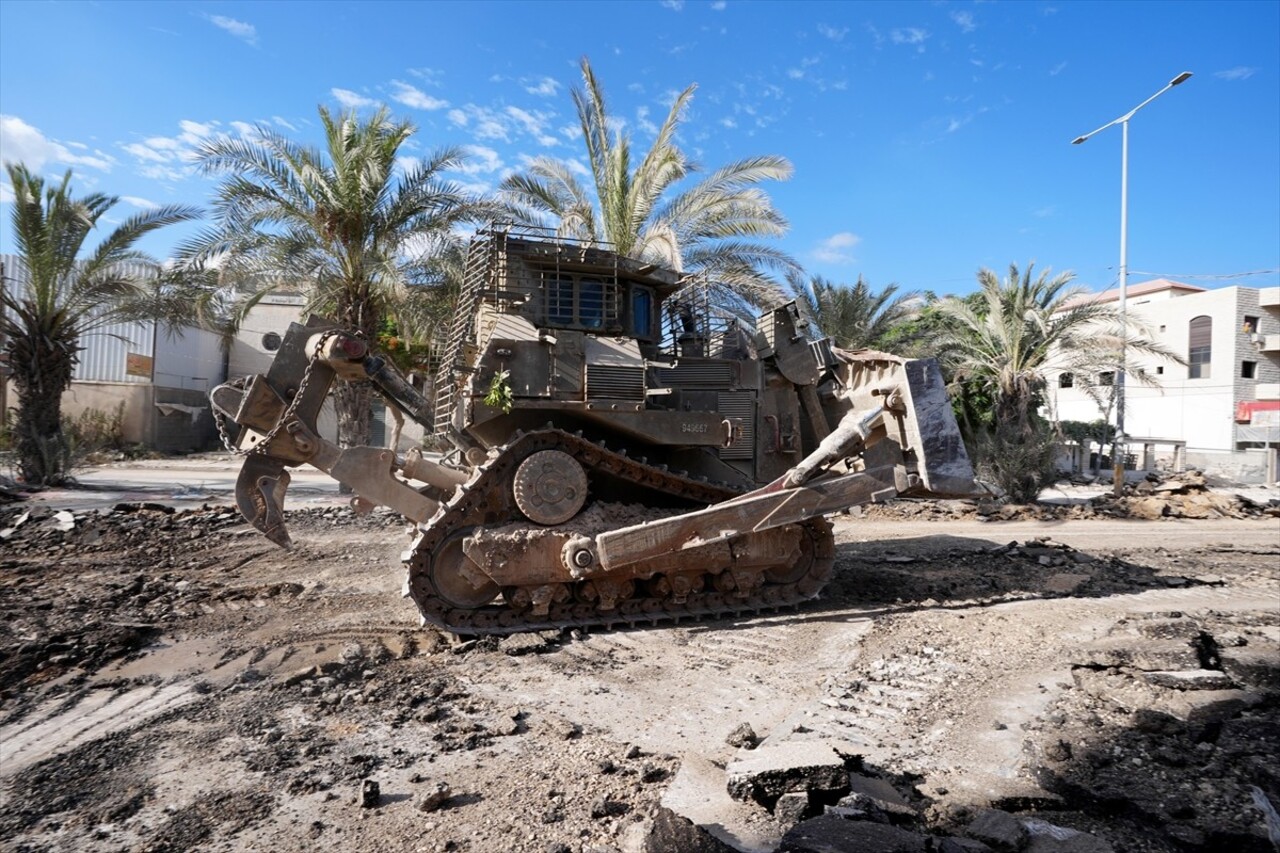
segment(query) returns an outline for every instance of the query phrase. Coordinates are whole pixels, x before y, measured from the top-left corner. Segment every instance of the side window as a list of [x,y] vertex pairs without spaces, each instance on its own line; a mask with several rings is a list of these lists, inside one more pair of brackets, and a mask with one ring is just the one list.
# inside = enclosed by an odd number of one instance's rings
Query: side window
[[604,324],[604,283],[597,279],[584,279],[579,280],[578,303],[578,322],[585,327],[595,329],[601,328]]
[[1074,384],[1074,374],[1069,372],[1064,372],[1059,375],[1059,381],[1058,383],[1060,388],[1071,388]]
[[549,323],[565,325],[574,323],[574,281],[572,277],[566,276],[555,276],[546,278],[547,319]]
[[653,294],[646,289],[637,286],[632,288],[632,302],[631,309],[633,334],[638,337],[647,338],[652,336],[653,302]]
[[1188,356],[1189,370],[1188,379],[1210,378],[1210,372],[1212,341],[1212,319],[1208,316],[1199,316],[1189,321],[1189,343]]

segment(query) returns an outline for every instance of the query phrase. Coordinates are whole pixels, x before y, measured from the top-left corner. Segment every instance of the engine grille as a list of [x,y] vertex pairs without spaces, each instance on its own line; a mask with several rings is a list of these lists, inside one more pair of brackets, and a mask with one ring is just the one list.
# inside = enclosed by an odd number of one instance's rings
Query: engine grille
[[670,368],[657,368],[658,381],[664,386],[669,387],[722,389],[734,385],[734,370],[731,364],[724,362],[684,362]]
[[591,399],[606,399],[642,402],[645,398],[644,379],[644,369],[640,367],[600,365],[588,365],[586,370],[587,380],[587,396]]
[[722,417],[734,421],[740,431],[733,444],[718,451],[720,458],[728,460],[749,460],[754,458],[755,442],[755,393],[745,392],[725,392],[717,395],[717,407]]

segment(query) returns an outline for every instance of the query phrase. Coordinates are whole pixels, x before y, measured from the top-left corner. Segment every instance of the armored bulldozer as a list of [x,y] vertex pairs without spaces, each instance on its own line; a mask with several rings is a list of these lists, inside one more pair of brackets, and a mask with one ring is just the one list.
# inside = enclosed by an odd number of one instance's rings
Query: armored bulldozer
[[[869,351],[847,352],[814,335],[794,302],[772,309],[753,323],[718,308],[714,285],[593,245],[515,227],[492,227],[477,233],[469,248],[458,307],[442,347],[431,393],[424,394],[358,335],[316,317],[290,327],[267,373],[223,384],[211,396],[230,448],[246,456],[235,494],[244,517],[275,543],[289,546],[283,505],[291,467],[309,463],[350,487],[358,512],[385,505],[412,521],[414,540],[406,552],[407,588],[427,623],[467,635],[575,626],[629,624],[725,615],[789,606],[817,596],[832,574],[836,548],[826,514],[902,496],[961,496],[974,493],[973,474],[936,363]],[[317,416],[334,382],[369,382],[445,449],[443,455],[369,447],[340,448],[317,434]]]

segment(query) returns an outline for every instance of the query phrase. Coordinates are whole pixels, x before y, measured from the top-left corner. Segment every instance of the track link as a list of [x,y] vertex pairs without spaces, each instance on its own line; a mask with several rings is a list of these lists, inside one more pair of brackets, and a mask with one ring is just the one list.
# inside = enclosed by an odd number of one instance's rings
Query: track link
[[606,611],[593,604],[570,602],[551,605],[545,616],[535,616],[495,602],[473,609],[454,607],[438,595],[430,579],[431,562],[438,547],[454,534],[471,527],[500,525],[523,520],[510,493],[511,478],[519,464],[535,452],[554,449],[571,455],[591,474],[603,474],[630,484],[707,506],[737,496],[741,491],[724,484],[713,483],[650,464],[563,430],[548,428],[518,435],[475,471],[473,475],[420,531],[404,559],[407,570],[406,593],[416,601],[425,622],[459,634],[509,634],[523,631],[595,626],[612,627],[756,613],[797,605],[816,596],[829,580],[834,562],[834,537],[826,519],[813,519],[801,525],[813,556],[809,572],[791,583],[767,583],[745,596],[713,592],[691,593],[681,602],[640,592]]

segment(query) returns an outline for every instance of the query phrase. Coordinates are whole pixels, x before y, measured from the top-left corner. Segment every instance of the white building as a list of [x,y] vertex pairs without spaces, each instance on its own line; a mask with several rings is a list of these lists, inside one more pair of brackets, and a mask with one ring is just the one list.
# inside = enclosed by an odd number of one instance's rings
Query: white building
[[[219,444],[207,394],[226,377],[226,360],[217,334],[190,327],[172,335],[156,322],[130,322],[106,325],[83,336],[71,387],[62,396],[62,413],[72,419],[91,409],[111,416],[122,410],[123,440],[168,452],[185,452],[211,449]],[[2,255],[0,261],[5,286],[15,295],[23,293],[30,278],[19,256]],[[17,394],[0,364],[0,423],[6,423],[8,408],[17,405]]]
[[[1160,384],[1149,388],[1130,379],[1125,385],[1125,432],[1130,438],[1130,453],[1140,456],[1144,446],[1170,449],[1175,442],[1185,443],[1186,463],[1224,477],[1249,482],[1273,482],[1280,478],[1276,452],[1280,445],[1280,287],[1258,289],[1238,286],[1209,290],[1160,278],[1128,288],[1127,313],[1146,324],[1156,340],[1188,361],[1186,366],[1129,352],[1129,372],[1142,368]],[[1059,420],[1095,421],[1104,415],[1088,396],[1070,374],[1051,373],[1048,392]],[[1118,293],[1096,296],[1097,301],[1117,301]]]

